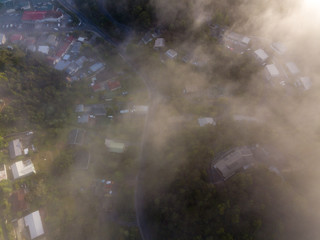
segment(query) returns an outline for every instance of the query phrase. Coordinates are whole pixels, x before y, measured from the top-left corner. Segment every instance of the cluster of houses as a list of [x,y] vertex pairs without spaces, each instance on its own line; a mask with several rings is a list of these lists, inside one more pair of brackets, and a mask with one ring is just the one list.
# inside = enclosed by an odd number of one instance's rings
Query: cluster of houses
[[[9,155],[11,160],[16,160],[12,165],[8,167],[11,172],[7,172],[7,168],[5,165],[2,166],[0,170],[0,181],[10,179],[15,180],[27,177],[36,173],[34,165],[28,155],[31,150],[35,150],[33,144],[32,146],[28,140],[22,139],[13,139],[9,144]],[[27,214],[23,217],[12,221],[15,231],[16,237],[19,239],[40,239],[44,234],[44,230],[41,218],[41,214],[39,210]],[[24,187],[12,193],[9,199],[12,206],[12,210],[16,213],[21,212],[25,213],[28,212],[28,206],[25,199],[27,191]],[[27,135],[33,134],[32,132],[28,132]]]
[[[264,66],[266,80],[274,87],[285,86],[293,86],[297,88],[305,91],[310,89],[312,84],[310,78],[301,72],[301,71],[295,62],[288,60],[286,55],[287,49],[282,43],[278,42],[273,42],[270,46],[270,50],[259,48],[253,51],[253,56],[257,62]],[[222,39],[223,44],[228,48],[238,53],[242,54],[246,51],[251,51],[251,40],[250,38],[231,31],[224,31]]]
[[7,13],[11,13],[22,10],[27,11],[31,10],[46,11],[53,10],[54,6],[53,4],[53,0],[45,0],[47,1],[39,0],[18,0],[20,1],[12,0],[0,0],[0,4],[1,2]]

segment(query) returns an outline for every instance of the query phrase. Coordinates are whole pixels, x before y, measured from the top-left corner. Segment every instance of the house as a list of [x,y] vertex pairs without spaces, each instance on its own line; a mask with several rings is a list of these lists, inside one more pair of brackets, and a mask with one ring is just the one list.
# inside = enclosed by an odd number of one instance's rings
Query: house
[[280,78],[280,73],[277,67],[273,64],[268,64],[270,65],[266,65],[265,70],[267,80],[273,80],[279,78]]
[[278,42],[275,42],[271,44],[271,47],[277,54],[282,55],[287,51],[287,49],[282,43]]
[[104,64],[100,62],[96,63],[89,68],[91,72],[95,73],[96,72],[101,70],[104,69]]
[[16,139],[14,140],[9,143],[9,154],[11,159],[13,159],[17,157],[22,155],[23,153],[23,149],[22,144],[19,139]]
[[94,115],[96,117],[105,117],[106,115],[106,109],[104,104],[94,104],[89,106],[90,112],[89,110],[90,114],[90,115]]
[[177,52],[171,49],[169,49],[166,53],[165,52],[166,56],[172,59],[176,58],[178,54]]
[[50,34],[47,39],[46,41],[49,45],[54,46],[56,47],[58,44],[57,37],[55,35],[51,34]]
[[298,86],[301,86],[305,91],[310,89],[312,85],[312,83],[309,77],[300,77],[298,81]]
[[253,163],[255,159],[253,154],[250,148],[245,146],[246,147],[239,147],[232,149],[219,157],[219,158],[214,160],[212,165],[211,168],[215,172],[212,174],[218,174],[225,180],[226,180],[231,177],[235,174],[243,169],[245,169]]
[[142,105],[134,105],[133,108],[132,112],[133,110],[133,112],[143,114],[148,112],[148,106]]
[[110,91],[114,91],[121,88],[121,85],[119,81],[115,80],[110,80],[108,81],[107,82],[107,86]]
[[44,54],[48,55],[49,51],[49,46],[38,46],[38,52],[40,52]]
[[105,144],[109,151],[113,153],[123,153],[125,149],[125,144],[123,143],[117,142],[109,139],[105,139]]
[[294,76],[300,73],[300,70],[299,69],[294,62],[288,62],[285,64],[286,68],[291,75]]
[[266,52],[262,49],[257,49],[259,50],[254,51],[254,55],[257,60],[261,63],[264,63],[268,58],[269,57]]
[[99,82],[101,83],[96,83],[92,85],[92,88],[94,92],[97,92],[106,90],[106,87],[104,82]]
[[36,23],[55,22],[60,22],[63,17],[63,15],[61,12],[57,11],[24,11],[21,19],[23,23]]
[[155,40],[154,49],[160,49],[165,47],[165,39],[163,38],[158,38]]
[[146,33],[142,39],[142,41],[145,45],[152,41],[153,38],[151,32],[147,32],[149,33]]
[[16,190],[18,191],[13,192],[9,198],[9,202],[11,203],[11,207],[12,211],[16,213],[18,212],[22,212],[27,210],[28,209],[28,205],[26,201],[26,190],[22,188],[23,189]]
[[44,234],[44,231],[41,218],[39,211],[36,211],[28,215],[23,218],[24,219],[25,227],[29,230],[30,238],[33,239],[34,239]]
[[86,40],[85,39],[84,37],[80,37],[76,40],[82,43]]
[[212,125],[214,125],[215,127],[216,123],[213,118],[205,117],[207,118],[200,118],[199,117],[198,122],[200,126],[201,127],[202,127],[209,124]]
[[5,34],[1,33],[0,34],[0,45],[2,45],[6,43],[6,38]]
[[24,37],[20,34],[12,34],[10,37],[10,42],[15,43],[16,43],[22,40],[23,38]]
[[67,74],[72,75],[76,73],[80,68],[81,67],[74,62],[72,62],[68,67],[66,70],[66,72]]
[[0,181],[5,180],[7,180],[7,172],[6,167],[3,163],[3,167],[0,167]]
[[223,37],[223,41],[226,46],[232,50],[239,51],[241,52],[248,48],[250,45],[250,43],[251,39],[247,37],[231,31],[228,31],[224,33]]
[[75,166],[77,169],[86,170],[88,169],[90,161],[91,156],[89,151],[83,148],[78,148],[74,155],[74,158]]
[[76,60],[75,63],[81,67],[82,67],[84,63],[88,60],[85,56],[82,56]]
[[60,60],[54,67],[56,70],[61,71],[65,70],[71,63],[72,62],[68,61]]
[[80,53],[80,49],[82,44],[80,43],[82,42],[75,42],[72,47],[70,51],[71,53],[75,53],[76,54]]
[[78,123],[83,124],[85,124],[89,122],[89,114],[83,114],[85,115],[78,116],[78,121],[77,119]]
[[72,44],[73,44],[74,40],[75,39],[71,36],[70,36],[59,46],[57,51],[55,55],[56,58],[61,59],[66,53],[69,49]]
[[23,161],[19,161],[10,166],[12,167],[11,168],[14,179],[16,179],[30,175],[36,173],[35,168],[31,160],[29,159],[30,160]]
[[85,141],[86,130],[85,132],[85,130],[77,129],[73,129],[69,134],[68,140],[68,144],[71,145],[83,145]]
[[76,107],[75,112],[80,113],[84,112],[84,105],[82,104],[78,104],[80,105],[76,105]]

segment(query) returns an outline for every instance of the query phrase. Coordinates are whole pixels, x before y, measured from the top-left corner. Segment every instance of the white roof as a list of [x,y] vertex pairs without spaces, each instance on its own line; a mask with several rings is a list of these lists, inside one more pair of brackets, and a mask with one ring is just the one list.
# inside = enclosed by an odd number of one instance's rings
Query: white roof
[[148,110],[148,106],[142,105],[135,105],[133,108],[134,112],[147,112]]
[[199,125],[202,127],[208,124],[216,125],[216,124],[213,118],[209,118],[208,117],[204,118],[199,118],[198,121]]
[[85,39],[84,37],[79,37],[78,40],[79,42],[83,42]]
[[159,47],[164,47],[165,46],[165,42],[164,38],[157,38],[155,41],[154,47],[156,48]]
[[0,33],[0,44],[5,43],[6,39],[5,34]]
[[33,163],[32,164],[31,160],[28,160],[24,161],[19,161],[10,166],[13,174],[14,179],[15,179],[32,174],[32,173],[36,173]]
[[250,38],[249,38],[245,36],[244,38],[243,36],[242,43],[247,44],[249,44],[250,40]]
[[269,73],[271,77],[276,77],[280,75],[280,73],[276,66],[274,64],[270,64],[266,66],[266,69]]
[[289,70],[292,75],[296,75],[296,74],[300,73],[300,71],[296,65],[296,64],[292,62],[288,62],[287,64],[286,62],[286,66],[288,70]]
[[305,90],[309,90],[310,89],[312,84],[310,78],[308,77],[301,77],[300,80]]
[[169,49],[166,53],[167,56],[171,58],[175,58],[177,56],[177,52],[171,49]]
[[268,56],[264,50],[263,49],[259,49],[254,52],[259,59],[263,61],[267,60]]
[[64,54],[63,60],[68,60],[70,57],[69,53],[68,55],[67,53],[65,56]]
[[30,235],[31,239],[37,238],[38,237],[44,234],[44,231],[41,218],[39,211],[36,211],[24,217],[25,225],[25,226],[29,228]]
[[44,53],[44,54],[48,54],[49,52],[49,46],[39,46],[38,49],[38,51]]
[[279,42],[275,42],[271,44],[271,48],[275,51],[280,54],[284,54],[287,50],[285,46],[281,43]]

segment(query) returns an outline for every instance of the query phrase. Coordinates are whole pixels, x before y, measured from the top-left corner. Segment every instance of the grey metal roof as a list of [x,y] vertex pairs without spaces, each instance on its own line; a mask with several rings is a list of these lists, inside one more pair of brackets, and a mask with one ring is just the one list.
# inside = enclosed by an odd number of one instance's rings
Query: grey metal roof
[[11,159],[15,158],[16,157],[21,156],[23,152],[23,149],[22,144],[19,139],[16,139],[12,141],[9,144],[9,154]]

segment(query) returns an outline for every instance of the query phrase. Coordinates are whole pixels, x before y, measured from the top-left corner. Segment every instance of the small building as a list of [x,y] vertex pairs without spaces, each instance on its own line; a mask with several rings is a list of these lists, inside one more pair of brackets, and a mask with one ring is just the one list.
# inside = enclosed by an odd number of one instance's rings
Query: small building
[[294,62],[288,62],[285,64],[286,68],[291,75],[294,76],[300,73],[300,70],[299,69]]
[[133,108],[133,112],[141,114],[144,114],[148,112],[149,107],[144,105],[134,105]]
[[14,213],[26,211],[28,209],[28,205],[26,201],[26,190],[24,189],[20,189],[14,192],[13,192],[9,198],[9,202],[11,203],[11,208]]
[[70,61],[60,60],[54,67],[56,70],[61,71],[65,70],[71,63]]
[[282,55],[287,51],[287,49],[282,43],[278,42],[275,42],[271,44],[271,47],[277,54]]
[[28,215],[23,218],[24,219],[25,227],[29,230],[30,238],[33,239],[34,239],[44,234],[44,231],[41,218],[39,211],[36,211]]
[[67,74],[72,75],[76,73],[80,68],[81,67],[74,62],[73,62],[67,67],[66,72]]
[[155,40],[154,49],[160,49],[165,47],[165,39],[163,38],[158,38]]
[[262,49],[257,49],[259,50],[254,51],[254,55],[257,60],[261,63],[264,63],[268,58],[269,57],[266,52]]
[[70,52],[76,54],[80,53],[80,49],[82,44],[80,43],[82,42],[75,42],[71,48]]
[[1,33],[0,34],[0,45],[2,45],[6,43],[6,38],[5,34]]
[[96,117],[105,117],[107,115],[106,110],[106,108],[104,104],[94,104],[89,106],[90,110],[90,115],[94,115]]
[[58,44],[57,37],[55,35],[51,34],[50,34],[47,39],[46,41],[49,45],[54,46],[56,47]]
[[96,72],[101,70],[104,69],[104,64],[100,62],[96,63],[89,68],[91,72],[95,73]]
[[76,105],[76,107],[75,112],[80,113],[84,112],[84,105],[82,104],[78,104],[80,105]]
[[83,114],[85,115],[78,116],[78,120],[77,120],[79,124],[85,124],[89,122],[89,114]]
[[86,40],[85,39],[84,37],[80,37],[76,40],[82,43]]
[[245,146],[246,147],[239,147],[235,148],[220,156],[220,158],[215,160],[216,162],[212,167],[213,170],[215,170],[215,174],[217,173],[221,175],[222,176],[224,180],[226,180],[231,177],[238,172],[244,169],[245,169],[255,161],[254,156],[250,148]]
[[121,85],[119,81],[115,80],[110,80],[108,81],[107,82],[107,86],[110,91],[114,91],[121,88]]
[[166,56],[170,58],[171,59],[172,59],[176,58],[178,54],[175,50],[170,49],[165,53],[166,55]]
[[12,34],[10,37],[10,42],[13,43],[17,43],[23,39],[23,36],[20,34]]
[[36,23],[55,22],[61,22],[59,21],[63,18],[63,14],[61,12],[57,11],[24,11],[21,19],[23,23]]
[[49,51],[50,47],[49,49],[49,46],[38,46],[38,51],[44,54],[48,55]]
[[265,68],[266,74],[267,81],[268,80],[274,79],[280,77],[280,73],[277,67],[273,64],[269,64],[268,66],[267,64]]
[[68,140],[68,144],[71,145],[83,145],[85,141],[86,130],[85,132],[85,130],[77,129],[73,129],[69,134]]
[[202,127],[209,124],[212,125],[214,125],[215,127],[216,123],[213,118],[205,117],[207,118],[200,118],[199,117],[198,122],[200,126],[201,127]]
[[13,159],[19,156],[22,156],[23,152],[23,149],[21,141],[18,139],[16,139],[12,141],[9,144],[9,154],[11,159]]
[[298,81],[298,86],[301,86],[305,91],[310,89],[312,85],[312,83],[309,77],[300,77]]
[[36,173],[35,168],[31,160],[29,159],[30,160],[23,161],[19,161],[11,165],[12,175],[13,173],[13,178],[16,179],[30,175]]
[[0,181],[5,180],[9,179],[7,177],[7,172],[6,167],[3,163],[3,167],[0,167]]
[[82,56],[76,60],[75,63],[81,67],[82,67],[84,63],[88,60],[85,56]]
[[151,32],[147,32],[149,33],[146,33],[142,39],[142,41],[145,45],[152,41],[153,38]]
[[233,50],[242,52],[243,51],[250,46],[250,42],[251,40],[250,38],[237,33],[230,31],[228,31],[224,33],[223,37],[223,41],[225,45],[229,48]]
[[125,144],[123,143],[117,142],[109,139],[105,139],[105,144],[109,151],[113,153],[123,153],[125,149]]

